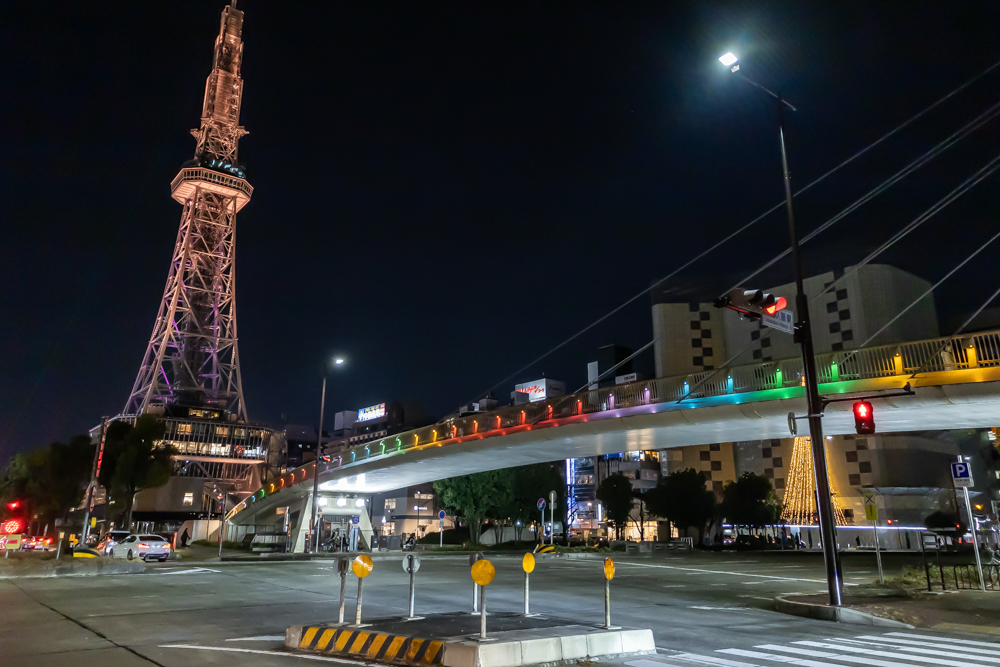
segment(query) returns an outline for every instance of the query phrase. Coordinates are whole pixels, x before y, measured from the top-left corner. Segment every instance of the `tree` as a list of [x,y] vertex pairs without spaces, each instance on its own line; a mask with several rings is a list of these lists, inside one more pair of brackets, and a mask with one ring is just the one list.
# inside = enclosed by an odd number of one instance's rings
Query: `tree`
[[29,504],[31,516],[36,516],[43,522],[52,522],[56,519],[66,519],[70,511],[81,503],[91,472],[94,448],[88,435],[78,435],[70,439],[68,443],[54,442],[47,447],[14,456],[5,470],[0,485],[0,493],[5,501],[17,499]]
[[498,488],[497,483],[497,475],[495,471],[489,471],[435,481],[434,488],[441,503],[447,511],[463,518],[469,527],[470,539],[474,544],[479,543],[483,521],[497,505]]
[[[551,491],[556,491],[557,508],[566,508],[565,499],[566,482],[555,465],[549,462],[510,469],[512,476],[511,518],[515,523],[520,522],[521,529],[542,515],[537,508],[537,500],[542,497],[549,504],[548,496]],[[538,535],[540,539],[545,533],[540,529]]]
[[682,529],[697,528],[699,532],[699,543],[703,541],[705,527],[715,516],[717,500],[714,492],[706,489],[704,474],[691,468],[674,472],[660,479],[656,487],[645,494],[646,504],[651,513],[664,519]]
[[746,472],[736,480],[728,482],[723,489],[723,497],[720,509],[728,521],[733,525],[760,528],[776,522],[780,510],[769,478],[750,472]]
[[605,478],[598,487],[596,494],[597,499],[602,502],[605,514],[615,527],[616,539],[620,539],[629,519],[632,507],[633,495],[631,481],[623,475],[619,473]]
[[108,426],[105,437],[104,460],[99,481],[117,501],[124,504],[125,528],[130,527],[135,496],[139,491],[164,485],[169,479],[172,467],[171,457],[175,452],[174,448],[160,443],[166,428],[152,415],[143,415],[137,419],[134,425],[124,421],[115,421]]

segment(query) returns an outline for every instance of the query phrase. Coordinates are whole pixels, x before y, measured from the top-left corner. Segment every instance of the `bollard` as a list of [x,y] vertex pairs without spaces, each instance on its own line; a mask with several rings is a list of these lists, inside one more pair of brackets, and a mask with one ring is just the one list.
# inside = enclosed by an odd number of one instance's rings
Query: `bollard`
[[340,575],[340,598],[338,620],[338,624],[343,624],[345,615],[346,582],[347,570],[347,560],[342,558],[338,560],[338,571]]
[[530,594],[529,576],[535,566],[535,560],[533,554],[527,552],[522,559],[522,567],[524,571],[524,613],[525,617],[533,616],[530,612],[529,598]]
[[409,594],[408,615],[406,620],[417,620],[421,618],[415,615],[415,573],[419,570],[420,564],[420,560],[418,556],[411,554],[405,555],[402,562],[403,570],[409,574]]
[[485,598],[486,586],[491,583],[495,575],[495,568],[489,560],[482,559],[475,562],[471,568],[471,575],[474,581],[480,588],[480,636],[479,641],[487,641],[486,628],[486,620],[487,614]]
[[366,554],[362,554],[353,560],[352,567],[353,572],[358,578],[358,587],[356,611],[356,621],[354,627],[365,627],[369,624],[361,624],[362,616],[363,586],[364,578],[368,576],[372,571],[373,567],[373,560]]
[[619,629],[618,626],[611,626],[610,603],[610,582],[613,578],[615,573],[615,566],[612,558],[606,558],[604,562],[604,570],[605,584],[604,591],[605,613],[605,621],[604,628],[609,630],[614,629]]

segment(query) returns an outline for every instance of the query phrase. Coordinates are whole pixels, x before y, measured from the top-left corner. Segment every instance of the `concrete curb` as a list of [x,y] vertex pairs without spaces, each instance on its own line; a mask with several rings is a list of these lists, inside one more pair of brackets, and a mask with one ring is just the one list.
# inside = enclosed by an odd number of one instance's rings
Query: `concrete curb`
[[285,647],[296,651],[365,659],[372,661],[413,666],[440,665],[444,667],[522,667],[528,665],[552,664],[595,658],[610,658],[654,654],[656,650],[652,633],[649,629],[630,629],[590,632],[585,634],[480,643],[472,638],[454,637],[441,640],[365,631],[348,627],[325,625],[291,626],[286,629]]
[[25,567],[25,572],[6,572],[0,573],[0,580],[69,577],[100,576],[144,573],[145,569],[144,563],[140,561],[134,561],[130,562],[122,560],[94,562],[90,559],[78,559],[72,561],[53,563],[51,567],[39,568],[31,568]]
[[831,606],[819,604],[793,601],[780,596],[774,599],[776,611],[792,615],[836,622],[862,625],[914,629],[913,625],[848,608]]

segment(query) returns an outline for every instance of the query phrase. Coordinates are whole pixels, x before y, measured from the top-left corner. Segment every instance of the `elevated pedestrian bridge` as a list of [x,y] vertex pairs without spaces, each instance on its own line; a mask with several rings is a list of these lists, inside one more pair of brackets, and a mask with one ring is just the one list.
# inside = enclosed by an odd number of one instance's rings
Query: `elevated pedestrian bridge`
[[[802,360],[798,357],[602,388],[440,421],[436,424],[342,450],[330,461],[319,464],[320,490],[371,494],[470,473],[567,458],[725,442],[789,437],[787,413],[806,414]],[[873,399],[876,427],[880,433],[963,428],[985,428],[1000,425],[1000,330],[977,334],[836,352],[817,356],[821,396],[844,398],[860,394],[891,393],[910,383],[916,395]],[[228,517],[236,524],[255,523],[284,506],[305,508],[304,499],[312,492],[313,462],[271,481],[235,507]],[[831,435],[855,433],[852,406],[850,401],[829,404],[825,412],[824,432]],[[803,433],[808,434],[805,421],[799,421]]]

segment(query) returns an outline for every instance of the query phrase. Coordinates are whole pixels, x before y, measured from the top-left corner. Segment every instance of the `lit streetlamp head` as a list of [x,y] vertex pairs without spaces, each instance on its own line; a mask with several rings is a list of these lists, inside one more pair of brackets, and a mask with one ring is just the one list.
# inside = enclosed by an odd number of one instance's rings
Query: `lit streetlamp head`
[[346,361],[342,358],[337,358],[334,360],[334,364],[338,366],[343,365]]
[[723,55],[719,57],[719,61],[726,67],[730,67],[732,72],[737,72],[740,67],[738,63],[738,59],[732,52],[728,52]]

